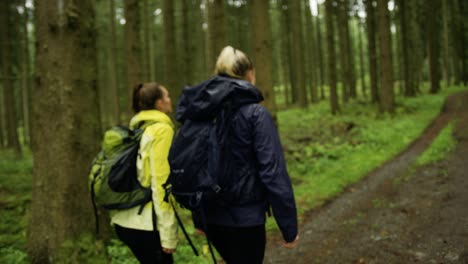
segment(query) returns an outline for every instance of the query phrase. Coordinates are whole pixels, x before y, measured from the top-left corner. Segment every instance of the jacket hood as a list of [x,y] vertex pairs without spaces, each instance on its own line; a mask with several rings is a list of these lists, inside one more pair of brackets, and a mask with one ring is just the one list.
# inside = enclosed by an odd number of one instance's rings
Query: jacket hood
[[258,103],[262,101],[263,97],[260,91],[248,81],[236,79],[219,75],[192,87],[185,87],[179,99],[176,112],[176,119],[181,122],[187,119],[192,120],[210,120],[215,117],[218,112],[223,108],[224,104],[229,102],[234,109],[247,104]]
[[157,110],[143,110],[139,112],[134,116],[133,117],[130,122],[130,128],[133,129],[140,127],[143,124],[147,122],[152,122],[165,123],[171,126],[171,127],[175,127],[174,126],[169,116],[162,112]]

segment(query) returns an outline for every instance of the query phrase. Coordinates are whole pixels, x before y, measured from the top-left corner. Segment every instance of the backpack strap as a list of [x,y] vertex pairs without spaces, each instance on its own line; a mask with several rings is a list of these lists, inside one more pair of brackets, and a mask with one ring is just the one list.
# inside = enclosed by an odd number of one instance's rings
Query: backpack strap
[[160,122],[154,121],[140,121],[136,127],[137,128],[143,130],[144,130],[148,127],[154,124],[155,124]]
[[95,199],[94,187],[95,183],[95,179],[94,178],[91,184],[91,199],[93,207],[94,217],[95,215],[95,222],[96,238],[98,238],[99,234],[99,221],[97,205]]
[[[159,122],[154,121],[148,122],[142,121],[138,123],[137,128],[142,130],[142,133],[139,135],[142,136],[145,129],[150,126]],[[138,215],[141,215],[142,212],[146,204],[147,203],[142,203],[138,211]],[[148,199],[152,200],[152,193],[150,190],[145,196],[145,198],[147,194],[149,197]],[[156,229],[155,220],[156,214],[153,212],[153,225]],[[153,207],[153,211],[154,211],[154,205]],[[141,141],[141,138],[140,139]]]

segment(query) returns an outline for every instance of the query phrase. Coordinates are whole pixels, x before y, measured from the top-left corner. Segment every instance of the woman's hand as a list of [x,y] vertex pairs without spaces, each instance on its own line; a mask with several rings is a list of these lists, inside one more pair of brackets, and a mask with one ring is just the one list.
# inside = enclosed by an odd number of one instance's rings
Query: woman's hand
[[176,250],[177,249],[172,249],[164,248],[163,246],[162,250],[164,253],[169,254],[173,254]]
[[299,237],[300,236],[296,236],[295,240],[291,242],[284,242],[282,246],[285,248],[290,249],[295,248],[297,246]]
[[195,232],[200,235],[205,236],[205,232],[200,229],[196,228],[198,229],[195,229]]

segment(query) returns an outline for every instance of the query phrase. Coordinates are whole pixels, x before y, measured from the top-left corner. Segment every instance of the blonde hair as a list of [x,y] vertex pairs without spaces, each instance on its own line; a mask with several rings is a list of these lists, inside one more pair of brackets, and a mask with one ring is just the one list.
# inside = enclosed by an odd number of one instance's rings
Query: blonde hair
[[227,46],[223,48],[223,49],[217,59],[215,70],[215,74],[222,74],[227,75],[234,78],[243,79],[247,76],[248,71],[253,70],[253,63],[247,55],[241,51],[236,49],[231,46]]

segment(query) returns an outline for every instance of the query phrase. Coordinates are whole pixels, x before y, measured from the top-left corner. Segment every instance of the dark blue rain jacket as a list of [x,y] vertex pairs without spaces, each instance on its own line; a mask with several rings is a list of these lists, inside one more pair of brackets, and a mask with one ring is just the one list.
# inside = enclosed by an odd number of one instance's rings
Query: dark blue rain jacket
[[[286,242],[290,242],[294,240],[298,232],[296,207],[293,192],[277,130],[269,113],[264,107],[259,104],[263,99],[259,90],[247,81],[235,79],[224,76],[216,76],[193,87],[185,88],[179,100],[176,112],[176,119],[180,122],[187,120],[212,120],[227,102],[235,109],[238,109],[231,120],[227,124],[230,134],[230,152],[231,164],[229,173],[241,186],[238,202],[224,206],[213,204],[205,204],[206,223],[215,225],[237,227],[244,227],[262,225],[266,222],[266,211],[270,205],[275,218]],[[200,220],[195,214],[194,221],[196,226],[201,229]]]

